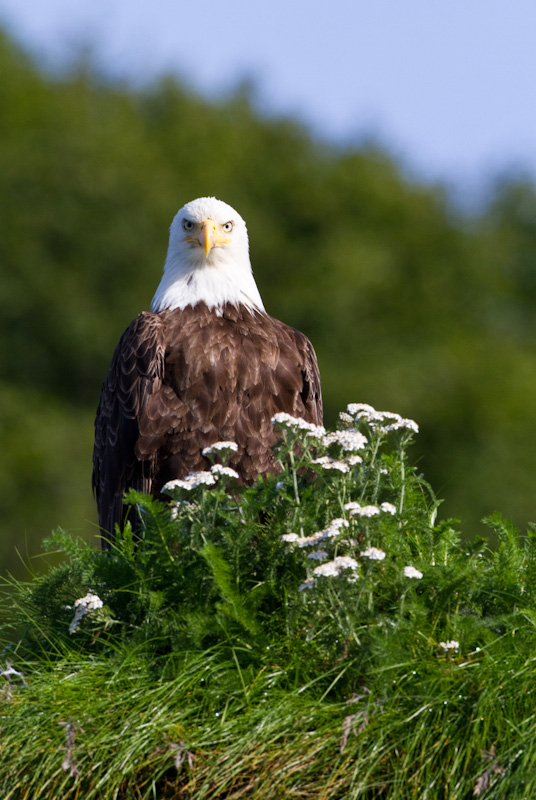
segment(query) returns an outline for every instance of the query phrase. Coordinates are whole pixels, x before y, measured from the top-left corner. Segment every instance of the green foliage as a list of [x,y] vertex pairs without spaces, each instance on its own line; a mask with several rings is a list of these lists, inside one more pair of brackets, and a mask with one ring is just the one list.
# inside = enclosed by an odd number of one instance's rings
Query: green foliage
[[[404,799],[531,797],[535,790],[534,651],[536,644],[535,534],[521,537],[510,523],[496,514],[487,521],[498,543],[492,550],[485,540],[464,541],[449,522],[436,523],[438,503],[429,485],[408,462],[407,449],[417,426],[410,420],[352,403],[332,434],[283,414],[274,418],[282,437],[276,453],[282,471],[243,488],[222,463],[165,486],[166,503],[131,491],[126,500],[138,511],[139,531],[118,530],[111,551],[98,551],[82,540],[59,530],[47,542],[48,551],[64,553],[64,562],[27,582],[5,581],[3,605],[2,736],[0,783],[6,798],[204,798],[291,798],[322,798],[355,797]],[[212,458],[226,460],[221,448]]]

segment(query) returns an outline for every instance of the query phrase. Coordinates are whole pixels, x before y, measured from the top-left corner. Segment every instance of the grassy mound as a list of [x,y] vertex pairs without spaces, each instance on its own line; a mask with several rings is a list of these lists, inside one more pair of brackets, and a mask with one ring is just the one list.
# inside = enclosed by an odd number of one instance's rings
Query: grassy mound
[[19,798],[291,798],[411,798],[530,797],[536,792],[534,686],[536,599],[536,538],[533,531],[522,537],[498,516],[488,520],[499,544],[492,550],[484,540],[465,543],[449,522],[436,523],[438,503],[428,485],[407,460],[406,450],[417,427],[412,421],[352,403],[332,434],[281,414],[274,422],[283,435],[277,453],[282,472],[241,488],[225,462],[233,444],[212,449],[213,468],[167,485],[165,503],[132,492],[127,500],[139,510],[140,532],[117,531],[115,546],[107,555],[60,531],[49,540],[47,548],[65,553],[65,562],[25,583],[5,581],[4,602],[0,783],[4,800]]

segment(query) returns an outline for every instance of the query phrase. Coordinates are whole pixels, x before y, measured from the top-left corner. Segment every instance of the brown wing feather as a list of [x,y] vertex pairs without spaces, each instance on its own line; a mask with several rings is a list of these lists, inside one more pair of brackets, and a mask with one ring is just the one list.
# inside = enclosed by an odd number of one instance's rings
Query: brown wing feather
[[97,414],[93,483],[99,509],[99,522],[104,530],[113,533],[114,523],[122,521],[122,494],[130,486],[157,496],[166,481],[184,476],[191,471],[207,468],[208,461],[201,455],[203,448],[219,440],[234,440],[239,450],[230,462],[245,482],[251,482],[260,474],[276,470],[272,448],[277,438],[270,421],[275,412],[284,411],[316,424],[322,423],[322,403],[319,372],[313,346],[303,334],[262,312],[254,313],[228,304],[220,316],[200,303],[195,308],[140,315],[125,332],[114,355]]
[[124,492],[130,487],[146,492],[151,492],[154,467],[150,460],[142,461],[136,458],[135,449],[139,434],[138,423],[141,411],[146,406],[148,398],[161,382],[164,370],[163,330],[157,315],[143,313],[134,320],[122,336],[116,349],[102,391],[95,422],[95,436],[92,484],[97,503],[100,527],[106,536],[113,538],[115,523],[121,523],[124,517],[122,501]]

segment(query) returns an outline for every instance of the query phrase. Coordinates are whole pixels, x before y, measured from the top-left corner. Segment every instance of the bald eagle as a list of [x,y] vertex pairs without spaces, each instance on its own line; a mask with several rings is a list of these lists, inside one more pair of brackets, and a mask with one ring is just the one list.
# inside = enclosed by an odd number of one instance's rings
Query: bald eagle
[[266,314],[251,270],[247,230],[244,220],[232,207],[210,196],[187,203],[173,219],[162,279],[152,300],[152,311],[139,314],[124,332],[115,351],[102,391],[96,417],[92,483],[105,547],[113,540],[115,524],[121,525],[127,519],[122,497],[129,487],[158,497],[164,484],[210,465],[201,451],[219,441],[234,441],[238,447],[230,462],[244,484],[253,482],[257,476],[277,471],[272,449],[277,437],[270,419],[281,411],[319,425],[322,421],[322,404],[319,371],[313,346],[305,335]]

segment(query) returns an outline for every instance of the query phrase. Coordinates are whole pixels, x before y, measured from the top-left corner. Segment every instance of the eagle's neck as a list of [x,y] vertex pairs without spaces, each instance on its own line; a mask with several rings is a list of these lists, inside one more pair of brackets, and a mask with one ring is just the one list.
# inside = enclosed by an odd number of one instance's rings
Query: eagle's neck
[[168,253],[163,276],[152,301],[152,310],[156,312],[165,310],[181,309],[204,302],[209,308],[221,313],[225,304],[244,305],[252,311],[265,309],[252,273],[248,257],[242,263],[221,258],[216,262],[189,262],[172,256]]

